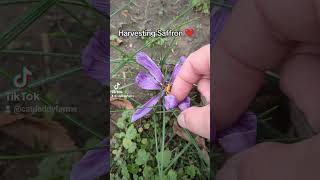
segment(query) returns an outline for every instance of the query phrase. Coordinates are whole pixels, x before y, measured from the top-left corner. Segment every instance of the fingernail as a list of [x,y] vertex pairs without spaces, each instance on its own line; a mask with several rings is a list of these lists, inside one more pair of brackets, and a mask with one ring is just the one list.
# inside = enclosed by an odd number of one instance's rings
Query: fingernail
[[181,113],[178,117],[178,119],[177,119],[180,126],[184,128],[186,127],[185,119],[183,114]]

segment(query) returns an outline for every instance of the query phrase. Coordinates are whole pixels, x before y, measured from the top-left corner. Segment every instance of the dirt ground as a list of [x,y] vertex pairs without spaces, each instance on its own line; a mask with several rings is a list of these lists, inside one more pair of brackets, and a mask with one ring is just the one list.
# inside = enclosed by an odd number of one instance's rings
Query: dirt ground
[[[72,106],[78,108],[78,112],[70,115],[100,134],[105,135],[110,134],[106,124],[106,119],[107,115],[106,104],[107,99],[105,91],[98,82],[86,76],[81,70],[68,76],[58,80],[47,83],[34,89],[43,96],[49,92],[55,95],[60,106]],[[16,50],[26,50],[43,51],[44,47],[41,37],[42,32],[48,34],[50,48],[50,52],[64,53],[80,55],[82,50],[86,45],[90,36],[78,23],[58,7],[54,7],[37,21],[26,31],[21,34],[7,49]],[[9,72],[13,75],[20,73],[22,66],[26,65],[31,70],[33,74],[31,82],[44,78],[51,74],[64,72],[73,67],[81,65],[81,59],[55,58],[51,56],[48,60],[48,66],[44,62],[44,57],[38,56],[16,55],[0,54],[1,68]],[[5,161],[0,161],[0,179],[5,180],[22,180],[37,174],[37,163],[40,159],[25,159],[27,160]],[[6,31],[10,25],[27,12],[32,7],[31,3],[21,5],[0,6],[0,32]],[[0,155],[17,155],[35,153],[33,150],[17,141],[0,133]],[[88,138],[92,137],[88,132],[76,126],[59,115],[55,115],[53,120],[60,122],[66,129],[78,147],[82,147]],[[93,29],[101,25],[101,20],[93,19],[92,15],[81,8],[75,7],[69,7],[78,18]],[[0,93],[14,88],[12,82],[3,77],[0,77]],[[21,102],[8,102],[4,96],[0,98],[0,110],[5,112],[6,106],[18,104]],[[81,38],[59,37],[55,35],[65,33],[72,34]]]

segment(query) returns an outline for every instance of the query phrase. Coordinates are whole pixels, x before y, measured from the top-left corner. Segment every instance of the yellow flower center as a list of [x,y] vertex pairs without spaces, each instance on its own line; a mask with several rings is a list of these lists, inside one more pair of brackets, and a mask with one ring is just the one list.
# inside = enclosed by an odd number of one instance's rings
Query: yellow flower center
[[171,83],[168,83],[166,87],[165,86],[165,91],[166,95],[170,94],[171,88],[172,87]]

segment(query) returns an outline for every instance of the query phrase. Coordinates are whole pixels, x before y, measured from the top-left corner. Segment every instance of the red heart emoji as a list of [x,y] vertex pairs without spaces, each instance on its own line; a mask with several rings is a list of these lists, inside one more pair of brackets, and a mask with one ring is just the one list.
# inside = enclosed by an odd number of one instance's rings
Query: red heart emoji
[[193,29],[192,28],[189,28],[185,29],[185,34],[190,37],[192,37],[193,33]]

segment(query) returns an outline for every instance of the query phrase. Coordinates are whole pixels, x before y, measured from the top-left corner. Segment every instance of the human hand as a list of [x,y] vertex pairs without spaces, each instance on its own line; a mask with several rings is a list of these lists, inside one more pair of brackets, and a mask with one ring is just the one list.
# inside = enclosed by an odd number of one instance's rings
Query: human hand
[[182,101],[189,93],[193,85],[196,84],[199,91],[205,98],[209,105],[202,107],[191,107],[183,111],[178,117],[178,122],[181,127],[186,128],[192,132],[206,138],[210,139],[210,45],[206,45],[189,55],[186,60],[176,78],[172,86],[171,94],[175,96],[179,100],[177,101]]
[[[320,28],[318,23],[320,19],[316,12],[320,12],[320,1],[311,0],[302,2],[298,0],[285,0],[281,1],[271,0],[267,1],[259,0],[239,0],[220,35],[213,49],[213,81],[215,85],[213,91],[213,103],[212,107],[217,121],[217,126],[220,131],[232,125],[246,109],[263,83],[264,71],[277,69],[280,73],[280,86],[283,91],[303,112],[315,132],[320,132],[320,114],[318,108],[320,104],[320,85],[319,81],[320,73],[320,39],[317,35]],[[319,136],[294,144],[289,145],[276,143],[266,143],[260,144],[229,159],[217,176],[217,180],[231,180],[236,179],[240,180],[271,179],[319,179],[319,173],[316,167],[320,160],[318,153],[320,149],[320,141]]]
[[250,103],[255,96],[262,85],[265,71],[277,69],[280,75],[280,86],[283,91],[304,113],[307,119],[315,131],[320,131],[320,112],[315,107],[320,107],[320,97],[318,93],[320,90],[320,84],[318,80],[320,76],[320,37],[317,35],[320,29],[318,23],[320,19],[314,12],[314,8],[320,12],[320,3],[315,0],[302,2],[298,0],[286,0],[281,2],[274,0],[265,1],[261,0],[240,0],[233,9],[225,24],[223,31],[219,34],[217,42],[213,46],[213,83],[214,83],[212,108],[217,122],[217,128],[221,130],[226,128],[233,124],[242,113],[246,111]]

